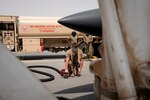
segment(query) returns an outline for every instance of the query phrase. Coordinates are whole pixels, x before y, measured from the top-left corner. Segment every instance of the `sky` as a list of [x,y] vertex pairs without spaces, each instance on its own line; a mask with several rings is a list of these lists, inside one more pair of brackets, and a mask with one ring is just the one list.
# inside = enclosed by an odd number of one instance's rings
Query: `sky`
[[23,16],[30,16],[47,17],[62,17],[66,16],[80,12],[99,8],[97,0],[0,0],[0,15],[6,15]]

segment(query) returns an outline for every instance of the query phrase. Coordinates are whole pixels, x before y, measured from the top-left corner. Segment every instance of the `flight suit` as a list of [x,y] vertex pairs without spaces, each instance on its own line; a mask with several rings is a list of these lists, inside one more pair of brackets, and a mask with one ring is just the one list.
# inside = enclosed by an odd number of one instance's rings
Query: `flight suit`
[[[81,51],[78,47],[77,49],[78,51],[76,53],[72,51],[74,50],[71,50],[74,48],[72,48],[70,49],[66,52],[66,57],[68,57],[69,58],[68,71],[71,71],[71,74],[77,75],[79,70],[81,71],[82,69],[82,65],[80,65],[83,55],[82,49]],[[72,69],[69,69],[70,68]]]
[[86,44],[86,51],[85,51],[87,55],[87,56],[91,57],[92,56],[94,51],[93,48],[92,44],[93,38],[91,35],[84,35],[84,40]]

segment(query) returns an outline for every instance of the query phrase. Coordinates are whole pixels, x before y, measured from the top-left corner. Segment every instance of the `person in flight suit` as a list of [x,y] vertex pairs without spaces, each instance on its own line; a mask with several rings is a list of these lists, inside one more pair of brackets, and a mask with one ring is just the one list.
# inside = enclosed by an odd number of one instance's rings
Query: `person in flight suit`
[[71,43],[71,44],[79,42],[78,41],[77,33],[74,31],[73,30],[70,37]]
[[88,58],[91,58],[93,54],[94,51],[93,48],[92,44],[93,38],[91,35],[85,34],[83,39],[86,44],[85,53],[86,53]]
[[66,60],[65,65],[65,73],[66,73],[70,74],[67,76],[72,76],[70,75],[76,76],[80,76],[81,74],[82,69],[83,65],[83,61],[82,56],[83,58],[83,54],[82,50],[79,49],[77,43],[73,42],[75,43],[72,43],[72,45],[70,49],[66,51],[66,58],[65,62]]
[[70,48],[71,47],[73,43],[77,43],[78,41],[77,33],[74,31],[72,31],[71,34],[68,39],[68,43],[70,44]]

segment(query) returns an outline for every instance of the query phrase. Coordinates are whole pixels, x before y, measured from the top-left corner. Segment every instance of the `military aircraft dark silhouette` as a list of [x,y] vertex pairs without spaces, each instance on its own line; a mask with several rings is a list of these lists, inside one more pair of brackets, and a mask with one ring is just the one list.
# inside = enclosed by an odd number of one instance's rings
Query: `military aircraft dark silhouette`
[[101,21],[99,9],[92,9],[94,10],[90,10],[78,13],[68,16],[67,16],[63,18],[58,20],[58,24],[59,23],[67,27],[78,31],[81,32],[95,36],[102,36],[102,23]]

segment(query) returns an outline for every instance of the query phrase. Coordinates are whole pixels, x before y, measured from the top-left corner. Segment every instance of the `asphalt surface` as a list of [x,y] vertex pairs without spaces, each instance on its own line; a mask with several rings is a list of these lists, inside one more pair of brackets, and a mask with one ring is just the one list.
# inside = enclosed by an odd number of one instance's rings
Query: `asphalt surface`
[[[54,75],[55,77],[55,79],[53,81],[47,82],[42,83],[57,97],[64,97],[69,99],[70,100],[98,100],[95,96],[93,90],[93,86],[94,76],[91,72],[90,74],[89,67],[90,61],[84,61],[84,64],[81,76],[79,77],[70,77],[67,79],[65,79],[58,74],[58,73],[53,70],[44,68],[36,68],[36,70],[38,70],[50,73]],[[43,59],[45,58],[38,60],[21,60],[26,66],[37,65],[42,65],[51,66],[60,70],[65,66],[64,58],[55,58],[51,57],[50,59]],[[35,73],[32,74],[34,75],[39,79],[43,78],[47,78],[48,77]]]

